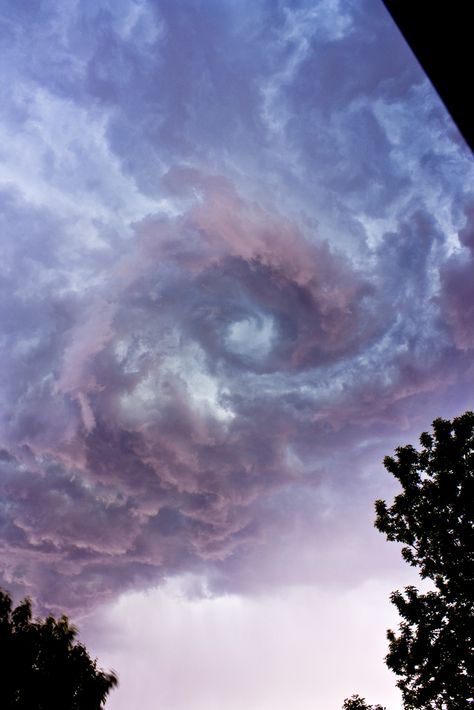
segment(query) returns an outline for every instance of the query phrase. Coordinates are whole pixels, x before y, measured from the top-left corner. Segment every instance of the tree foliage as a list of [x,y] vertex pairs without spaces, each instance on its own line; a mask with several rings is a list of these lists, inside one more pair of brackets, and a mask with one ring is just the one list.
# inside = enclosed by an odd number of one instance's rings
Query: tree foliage
[[101,710],[110,691],[118,683],[114,673],[107,673],[97,668],[97,662],[91,659],[85,647],[75,641],[77,631],[63,615],[59,620],[50,616],[43,620],[32,621],[31,601],[27,598],[14,609],[9,593],[0,590],[0,707],[4,710]]
[[358,695],[354,695],[349,698],[345,700],[343,706],[343,710],[386,710],[380,705],[371,705],[367,704],[364,698],[362,698]]
[[473,604],[474,584],[474,538],[473,515],[474,489],[474,413],[468,412],[452,421],[439,419],[433,421],[433,434],[423,433],[420,438],[420,451],[409,445],[397,449],[395,458],[385,457],[385,468],[401,483],[402,492],[396,496],[391,506],[380,500],[376,502],[376,526],[389,540],[403,543],[402,555],[409,564],[418,568],[421,577],[432,582],[432,590],[421,594],[413,585],[390,595],[402,619],[398,634],[388,630],[389,648],[386,662],[399,678],[397,685],[401,688],[405,709],[465,710],[474,706],[474,624]]

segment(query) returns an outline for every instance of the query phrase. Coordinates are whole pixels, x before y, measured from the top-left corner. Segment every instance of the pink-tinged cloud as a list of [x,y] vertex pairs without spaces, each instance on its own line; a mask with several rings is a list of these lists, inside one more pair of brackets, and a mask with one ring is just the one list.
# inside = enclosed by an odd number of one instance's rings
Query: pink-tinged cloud
[[[371,521],[371,500],[390,488],[380,472],[379,458],[426,427],[436,415],[450,416],[471,405],[472,384],[472,165],[447,116],[385,14],[371,2],[258,3],[254,2],[99,2],[30,5],[2,3],[2,19],[13,29],[2,46],[16,92],[2,96],[0,198],[2,237],[1,282],[0,542],[3,584],[18,593],[30,593],[43,608],[78,610],[115,597],[122,590],[157,585],[164,579],[189,572],[204,576],[213,591],[244,592],[297,582],[361,579],[376,565],[365,550],[361,519]],[[339,553],[338,573],[329,568]]]

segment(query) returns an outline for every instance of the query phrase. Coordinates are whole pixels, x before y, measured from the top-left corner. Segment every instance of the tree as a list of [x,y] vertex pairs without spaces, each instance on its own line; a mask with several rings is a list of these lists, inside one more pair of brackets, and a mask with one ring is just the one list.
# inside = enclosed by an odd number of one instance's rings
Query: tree
[[357,695],[354,695],[349,698],[345,700],[343,706],[343,710],[386,710],[380,705],[368,705],[364,699]]
[[0,707],[5,710],[102,710],[105,700],[111,689],[117,685],[117,676],[113,673],[107,673],[97,668],[97,661],[91,659],[85,647],[75,641],[77,631],[64,615],[58,620],[50,616],[43,620],[32,621],[31,601],[27,598],[14,608],[9,594],[0,589]]
[[474,707],[474,537],[473,514],[474,490],[474,413],[468,412],[452,421],[439,419],[433,421],[433,434],[423,433],[420,438],[421,451],[409,445],[397,449],[395,458],[385,457],[385,468],[401,483],[402,489],[389,508],[384,501],[377,500],[375,525],[389,540],[403,543],[402,556],[409,564],[418,568],[421,577],[431,581],[432,589],[422,594],[413,585],[392,594],[391,599],[402,617],[398,634],[388,630],[389,652],[386,658],[387,665],[400,678],[397,683],[402,692],[404,705],[406,709],[466,710]]

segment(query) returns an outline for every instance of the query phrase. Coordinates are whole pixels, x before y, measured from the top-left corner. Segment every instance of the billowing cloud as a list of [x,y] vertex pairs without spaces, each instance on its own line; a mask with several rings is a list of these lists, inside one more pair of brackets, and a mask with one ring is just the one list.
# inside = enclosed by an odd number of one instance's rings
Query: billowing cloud
[[[353,529],[376,495],[374,477],[379,457],[442,414],[448,416],[468,406],[472,377],[472,213],[472,162],[439,102],[382,10],[369,3],[325,2],[314,3],[148,2],[53,3],[17,8],[2,2],[2,23],[11,28],[4,46],[16,89],[2,104],[1,218],[2,222],[0,544],[4,585],[33,595],[44,607],[78,609],[115,595],[118,591],[189,572],[206,575],[214,590],[254,590],[269,583],[328,579],[327,560],[343,543],[348,551]],[[357,575],[364,566],[364,535],[341,575]],[[292,550],[298,552],[285,574],[276,571]],[[36,62],[25,62],[25,49],[32,41]],[[316,552],[308,568],[308,546]]]
[[453,255],[443,266],[441,273],[441,294],[440,299],[444,318],[450,327],[452,336],[457,348],[463,351],[471,351],[474,347],[474,288],[472,276],[474,264],[474,202],[472,201],[465,206],[466,218],[466,223],[459,233],[459,238],[461,246],[461,250]]

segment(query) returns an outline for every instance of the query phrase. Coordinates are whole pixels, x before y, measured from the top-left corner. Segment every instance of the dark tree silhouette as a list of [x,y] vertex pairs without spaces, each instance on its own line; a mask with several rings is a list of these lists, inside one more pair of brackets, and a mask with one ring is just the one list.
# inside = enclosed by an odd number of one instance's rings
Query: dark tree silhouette
[[[389,652],[385,659],[388,666],[399,678],[397,686],[401,688],[405,710],[473,710],[474,702],[474,413],[468,412],[452,421],[439,419],[433,421],[433,434],[423,433],[420,438],[420,451],[409,445],[396,449],[396,456],[384,458],[384,466],[401,484],[402,492],[396,496],[390,508],[383,500],[376,501],[376,526],[389,540],[403,543],[402,556],[409,564],[418,568],[421,578],[430,580],[432,589],[422,594],[413,585],[392,593],[391,598],[402,618],[398,633],[388,630]],[[379,710],[380,706],[369,706],[357,695],[344,702],[344,710]]]
[[345,700],[343,706],[343,710],[386,710],[380,705],[368,705],[364,699],[357,695],[354,695],[349,698]]
[[474,537],[473,514],[474,492],[474,413],[467,412],[453,421],[438,419],[433,422],[433,434],[423,433],[420,438],[421,451],[408,445],[397,449],[395,458],[385,457],[384,466],[397,478],[403,489],[395,498],[391,507],[381,500],[376,502],[376,526],[389,540],[403,543],[402,555],[409,564],[418,568],[421,577],[431,581],[433,589],[423,594],[411,586],[392,594],[391,599],[402,617],[398,635],[388,630],[389,648],[386,663],[400,678],[397,683],[402,692],[405,709],[467,710],[474,707]]
[[74,641],[78,631],[69,623],[67,617],[63,616],[58,620],[50,616],[43,620],[32,621],[31,600],[25,599],[14,609],[9,593],[0,590],[0,707],[5,710],[101,710],[111,689],[117,685],[117,676],[113,673],[107,673],[97,668],[96,661],[91,659],[85,647]]

